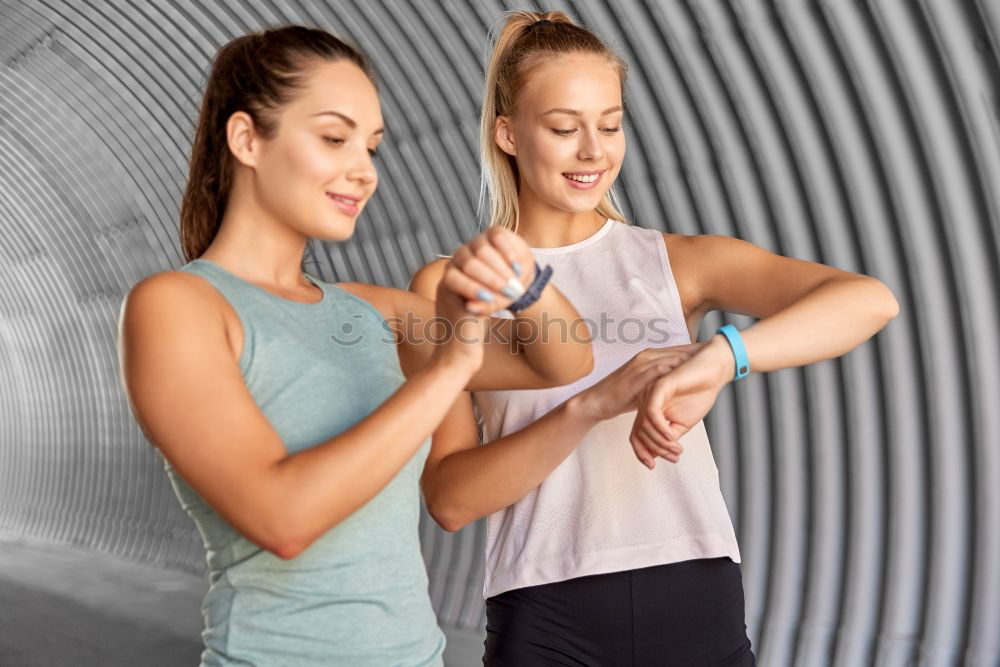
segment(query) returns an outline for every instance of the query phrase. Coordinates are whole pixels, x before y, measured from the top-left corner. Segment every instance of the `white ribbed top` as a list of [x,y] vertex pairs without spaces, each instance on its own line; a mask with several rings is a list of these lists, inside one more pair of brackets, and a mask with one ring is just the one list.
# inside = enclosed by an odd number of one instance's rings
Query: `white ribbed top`
[[[635,411],[596,425],[542,484],[512,506],[492,514],[487,518],[485,598],[516,588],[554,582],[587,575],[633,569],[697,558],[728,556],[738,563],[741,559],[732,523],[720,490],[718,472],[702,421],[681,438],[684,450],[677,465],[660,458],[652,472],[636,459],[628,439]],[[574,383],[551,389],[475,392],[474,397],[484,421],[484,438],[487,443],[526,427],[571,396],[598,382],[642,349],[691,343],[661,232],[608,220],[594,235],[569,246],[531,249],[539,265],[551,264],[554,270],[552,281],[591,324],[595,367],[590,374]]]

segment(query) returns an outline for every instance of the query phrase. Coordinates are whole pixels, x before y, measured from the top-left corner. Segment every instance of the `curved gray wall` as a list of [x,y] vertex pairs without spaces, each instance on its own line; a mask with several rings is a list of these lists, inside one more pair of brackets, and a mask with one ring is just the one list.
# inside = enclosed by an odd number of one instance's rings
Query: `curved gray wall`
[[[838,360],[751,377],[725,391],[707,420],[725,494],[741,543],[749,631],[762,665],[905,665],[1000,664],[1000,415],[997,288],[1000,271],[1000,4],[992,0],[663,0],[555,3],[611,40],[631,63],[629,150],[618,188],[635,223],[678,233],[735,235],[779,253],[876,276],[893,288],[903,311],[878,337]],[[214,49],[241,32],[283,22],[315,23],[358,42],[377,62],[388,134],[380,168],[381,186],[350,244],[313,244],[305,268],[330,280],[354,279],[404,287],[416,267],[474,235],[478,183],[475,138],[486,30],[510,4],[493,2],[192,2],[1,0],[0,5],[0,535],[82,544],[119,556],[200,572],[204,562],[200,540],[167,485],[159,459],[131,418],[118,379],[114,329],[123,296],[142,276],[178,266],[177,216],[200,85]],[[482,523],[448,536],[425,519],[422,529],[434,603],[446,628],[479,628],[481,621]],[[715,313],[704,322],[703,335],[724,321]],[[742,328],[753,320],[726,316]]]

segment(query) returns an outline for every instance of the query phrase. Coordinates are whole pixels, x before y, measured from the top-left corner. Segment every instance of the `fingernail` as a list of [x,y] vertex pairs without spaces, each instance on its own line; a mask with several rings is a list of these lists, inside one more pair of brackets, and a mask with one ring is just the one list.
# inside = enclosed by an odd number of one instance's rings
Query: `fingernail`
[[511,264],[512,269],[517,276],[521,276],[523,274],[520,262],[515,260]]
[[501,289],[501,293],[505,296],[511,299],[516,299],[523,295],[525,291],[525,289],[519,280],[513,277],[510,277],[504,287]]
[[493,302],[493,297],[492,293],[485,289],[480,289],[476,294],[477,298],[482,301],[489,302]]
[[467,312],[471,313],[472,314],[480,314],[481,310],[478,306],[469,305],[467,304],[465,308],[466,308]]

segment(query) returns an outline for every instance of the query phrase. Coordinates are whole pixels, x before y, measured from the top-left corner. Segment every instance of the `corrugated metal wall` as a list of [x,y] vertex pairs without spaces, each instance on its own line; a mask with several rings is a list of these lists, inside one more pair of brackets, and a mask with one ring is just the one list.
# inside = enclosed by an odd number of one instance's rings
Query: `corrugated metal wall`
[[[903,311],[877,338],[839,360],[752,377],[726,390],[706,421],[741,544],[749,630],[761,665],[905,665],[1000,665],[1000,362],[997,343],[1000,228],[1000,3],[995,0],[647,0],[544,3],[567,11],[612,41],[631,63],[629,150],[619,189],[636,224],[685,234],[716,233],[737,236],[777,252],[876,276],[893,288]],[[314,244],[305,268],[329,280],[355,279],[403,287],[416,267],[474,235],[478,188],[475,134],[486,32],[509,2],[146,2],[138,0],[0,0],[0,534],[83,544],[108,553],[195,571],[204,567],[201,542],[173,496],[154,453],[130,417],[117,375],[115,326],[122,297],[144,275],[178,266],[177,215],[200,86],[213,51],[237,33],[288,21],[321,25],[362,45],[377,63],[388,129],[379,190],[350,244]],[[478,628],[481,623],[482,524],[448,536],[425,520],[422,530],[436,608],[445,628]],[[713,314],[702,332],[724,321]]]

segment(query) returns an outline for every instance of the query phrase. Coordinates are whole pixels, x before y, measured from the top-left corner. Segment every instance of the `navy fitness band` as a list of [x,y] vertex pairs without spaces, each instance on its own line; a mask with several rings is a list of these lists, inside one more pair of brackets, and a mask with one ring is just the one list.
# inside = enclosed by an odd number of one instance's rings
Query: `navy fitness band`
[[513,313],[523,310],[531,305],[539,299],[544,288],[549,281],[553,271],[552,267],[548,265],[542,270],[536,261],[535,265],[536,273],[532,282],[521,296],[506,308]]

